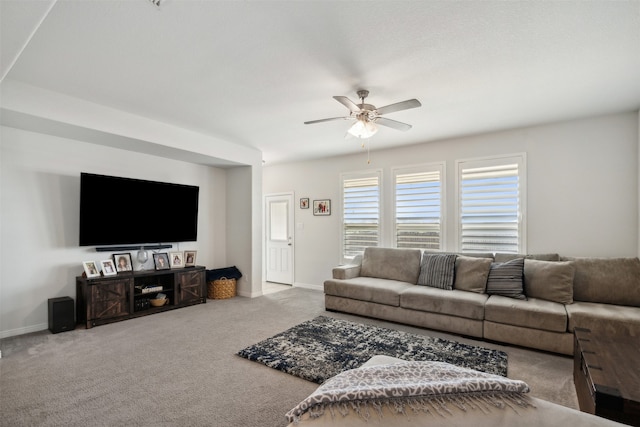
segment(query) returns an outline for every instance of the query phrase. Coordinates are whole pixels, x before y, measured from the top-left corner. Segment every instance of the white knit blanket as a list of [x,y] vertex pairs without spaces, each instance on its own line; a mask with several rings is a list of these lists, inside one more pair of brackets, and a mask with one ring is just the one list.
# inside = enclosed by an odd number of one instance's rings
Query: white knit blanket
[[481,410],[486,412],[490,407],[503,408],[511,408],[533,406],[523,394],[529,391],[528,385],[523,382],[456,366],[442,362],[405,362],[395,364],[364,367],[345,371],[328,380],[313,393],[286,414],[287,422],[297,422],[304,413],[308,412],[311,418],[322,416],[328,408],[334,417],[336,412],[346,416],[350,411],[354,411],[367,420],[373,411],[382,417],[382,409],[384,405],[399,413],[406,413],[407,409],[434,413],[444,416],[451,413],[448,404],[463,410]]

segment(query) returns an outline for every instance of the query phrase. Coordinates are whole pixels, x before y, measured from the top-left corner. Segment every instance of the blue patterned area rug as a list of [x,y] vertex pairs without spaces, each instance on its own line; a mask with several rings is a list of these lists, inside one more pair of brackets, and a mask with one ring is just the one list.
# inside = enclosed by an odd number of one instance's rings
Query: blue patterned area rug
[[410,361],[438,361],[497,375],[507,376],[507,356],[505,352],[455,342],[443,339],[419,335],[322,316],[320,316],[239,351],[238,355],[292,375],[317,383],[321,383],[343,371],[359,367],[374,355],[386,355]]

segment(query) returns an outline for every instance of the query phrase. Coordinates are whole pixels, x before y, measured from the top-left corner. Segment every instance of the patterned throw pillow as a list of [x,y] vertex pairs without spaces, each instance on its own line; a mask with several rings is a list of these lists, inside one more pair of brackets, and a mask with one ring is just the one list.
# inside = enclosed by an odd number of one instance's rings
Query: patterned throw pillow
[[424,253],[421,263],[420,273],[417,284],[448,290],[453,289],[456,254],[430,254]]
[[524,258],[520,258],[501,263],[492,263],[488,278],[486,292],[491,295],[499,295],[507,297],[526,300],[527,299],[523,292],[523,280]]

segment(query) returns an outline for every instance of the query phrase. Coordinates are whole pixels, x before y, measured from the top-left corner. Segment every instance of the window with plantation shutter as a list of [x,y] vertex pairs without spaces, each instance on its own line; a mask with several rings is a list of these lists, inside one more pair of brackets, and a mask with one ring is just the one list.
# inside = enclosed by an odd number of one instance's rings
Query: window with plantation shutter
[[488,159],[458,161],[458,212],[459,220],[458,229],[459,251],[464,252],[486,252],[521,253],[525,252],[524,211],[526,197],[525,172],[526,154]]
[[394,170],[395,202],[395,242],[397,248],[413,248],[437,250],[442,249],[442,232],[443,228],[442,201],[443,196],[442,181],[444,164],[406,169],[398,169]]
[[363,253],[366,247],[379,246],[380,236],[380,190],[381,172],[376,172],[372,174],[346,174],[342,176],[343,196],[343,258],[348,260],[359,254]]

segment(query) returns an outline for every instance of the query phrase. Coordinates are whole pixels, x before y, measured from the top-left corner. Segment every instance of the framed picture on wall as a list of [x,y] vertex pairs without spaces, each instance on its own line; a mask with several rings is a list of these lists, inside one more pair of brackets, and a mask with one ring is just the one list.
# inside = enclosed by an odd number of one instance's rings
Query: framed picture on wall
[[328,199],[325,199],[321,200],[314,200],[313,203],[313,215],[317,216],[321,216],[330,215],[331,213],[331,201]]
[[184,264],[185,267],[191,267],[195,266],[196,260],[197,251],[193,250],[189,250],[191,251],[185,251]]
[[309,207],[309,198],[301,198],[300,201],[300,209],[308,209]]

